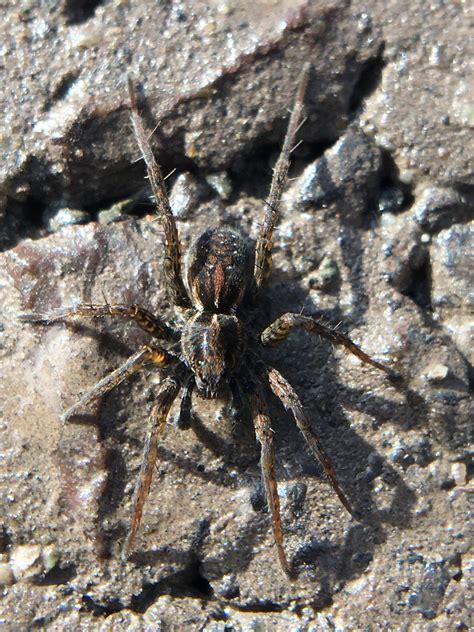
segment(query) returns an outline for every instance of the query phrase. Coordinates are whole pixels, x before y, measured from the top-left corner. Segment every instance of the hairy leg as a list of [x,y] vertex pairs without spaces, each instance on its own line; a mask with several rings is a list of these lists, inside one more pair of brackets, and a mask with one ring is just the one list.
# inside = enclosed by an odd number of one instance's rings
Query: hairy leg
[[165,249],[164,272],[167,285],[172,300],[177,306],[188,307],[190,303],[181,275],[181,252],[178,232],[175,220],[172,213],[161,170],[154,156],[138,110],[137,100],[135,90],[130,77],[128,83],[129,96],[131,105],[131,118],[136,139],[147,168],[148,176],[155,200],[157,212],[162,224],[165,236]]
[[261,467],[267,502],[271,513],[272,527],[279,560],[282,568],[286,575],[290,577],[290,571],[283,544],[283,533],[279,498],[275,473],[275,458],[273,444],[273,432],[262,390],[259,386],[251,395],[251,401],[253,413],[253,418],[256,436],[261,448]]
[[183,430],[190,428],[191,424],[192,395],[195,385],[194,377],[190,376],[186,382],[182,392],[179,412],[176,424],[177,428]]
[[122,557],[126,560],[133,546],[134,540],[141,521],[144,504],[148,496],[157,457],[158,440],[164,429],[170,408],[181,387],[181,382],[176,376],[171,376],[164,379],[160,385],[156,402],[151,413],[151,426],[145,442],[140,471],[134,493],[132,518],[130,528],[123,548]]
[[48,313],[29,313],[21,314],[17,317],[23,322],[40,323],[50,324],[59,321],[74,317],[89,318],[95,318],[107,316],[112,316],[134,321],[138,326],[153,336],[159,339],[172,340],[178,340],[178,333],[167,323],[159,317],[154,315],[145,309],[133,304],[89,304],[85,303]]
[[269,386],[273,392],[281,401],[286,408],[291,410],[295,419],[296,423],[312,453],[321,464],[328,479],[342,503],[349,513],[353,513],[350,503],[341,489],[337,480],[333,466],[323,447],[319,438],[313,429],[305,413],[304,409],[298,396],[292,387],[280,373],[275,369],[271,367],[264,367],[261,372],[262,377]]
[[239,380],[231,378],[229,383],[230,397],[226,403],[223,410],[225,417],[230,419],[233,423],[237,424],[242,421],[243,418],[250,419],[249,414],[248,401],[246,397],[244,397]]
[[166,367],[177,358],[165,350],[158,348],[154,348],[146,345],[130,357],[119,367],[100,380],[97,384],[88,391],[72,406],[62,415],[63,421],[67,421],[70,417],[80,409],[95,401],[118,385],[127,378],[136,372],[147,363],[152,363],[159,367]]
[[271,346],[277,344],[287,337],[290,332],[296,327],[300,327],[310,332],[318,334],[336,344],[344,346],[347,350],[364,362],[376,368],[385,372],[393,382],[400,382],[402,379],[400,375],[388,367],[376,361],[369,356],[349,338],[343,334],[322,324],[313,318],[299,314],[286,313],[278,318],[261,333],[260,340],[264,346]]
[[304,103],[304,98],[309,76],[310,65],[306,63],[302,72],[288,128],[280,155],[274,169],[269,196],[266,202],[266,209],[263,222],[257,237],[254,273],[254,292],[258,293],[270,274],[271,266],[271,255],[273,240],[273,232],[277,219],[281,198],[286,184],[290,162],[291,153],[294,147],[295,138],[301,121]]

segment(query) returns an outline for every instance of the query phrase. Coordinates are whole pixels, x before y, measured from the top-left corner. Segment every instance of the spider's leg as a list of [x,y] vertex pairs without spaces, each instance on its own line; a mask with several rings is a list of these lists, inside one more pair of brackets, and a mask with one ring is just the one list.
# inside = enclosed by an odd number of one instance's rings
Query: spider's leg
[[86,406],[92,402],[98,399],[118,385],[124,380],[136,372],[146,363],[152,363],[159,367],[165,367],[172,363],[176,358],[174,355],[163,349],[151,347],[146,345],[130,357],[119,367],[107,375],[81,397],[76,403],[63,413],[62,417],[63,421],[67,421],[77,410]]
[[290,162],[290,158],[301,121],[304,103],[304,98],[309,76],[310,64],[305,64],[301,76],[289,124],[281,152],[273,171],[272,181],[263,221],[257,236],[254,273],[254,292],[258,293],[270,274],[273,238],[273,232],[278,216],[278,212],[283,191],[286,184]]
[[146,164],[148,176],[155,201],[157,212],[162,224],[165,236],[165,250],[164,273],[171,299],[177,306],[188,307],[190,303],[181,275],[181,252],[178,232],[175,220],[172,213],[161,170],[154,156],[139,112],[135,90],[131,79],[129,77],[128,86],[131,109],[131,118],[135,136],[143,158]]
[[85,318],[95,318],[107,316],[112,316],[134,321],[138,326],[156,338],[168,340],[177,340],[178,333],[167,323],[159,317],[154,315],[145,309],[135,304],[89,304],[85,303],[47,313],[25,313],[18,316],[20,320],[25,322],[49,324],[70,318],[78,317]]
[[281,401],[286,409],[290,409],[292,411],[295,421],[312,453],[321,464],[328,479],[342,503],[349,513],[353,513],[350,503],[340,487],[332,464],[323,447],[319,438],[313,429],[305,413],[304,409],[298,396],[292,387],[282,375],[275,369],[271,367],[266,367],[261,373],[273,392]]
[[296,327],[300,327],[312,333],[316,333],[329,340],[334,344],[342,345],[350,352],[356,356],[365,363],[369,364],[380,370],[384,371],[394,383],[403,381],[401,376],[396,372],[390,368],[376,361],[368,355],[348,337],[340,332],[320,323],[315,319],[311,317],[298,314],[286,313],[278,318],[263,331],[260,336],[260,340],[264,346],[271,346],[276,344],[285,339],[290,332]]
[[275,459],[273,443],[273,432],[267,408],[261,388],[257,387],[251,395],[251,400],[253,415],[253,420],[257,439],[261,447],[261,467],[267,502],[270,509],[272,522],[272,527],[279,560],[282,568],[286,575],[290,577],[290,571],[283,544],[283,535],[280,505],[275,472]]
[[134,491],[133,504],[133,513],[130,528],[123,548],[122,557],[126,560],[133,545],[135,537],[141,521],[143,507],[149,493],[152,477],[156,462],[158,440],[164,429],[170,408],[182,385],[181,380],[174,375],[166,378],[161,382],[157,396],[157,400],[151,414],[151,427],[146,438],[139,475]]
[[230,397],[225,406],[225,415],[234,422],[237,423],[241,421],[243,417],[245,418],[249,418],[248,400],[244,395],[239,381],[234,376],[229,380]]
[[178,429],[187,429],[191,427],[192,393],[195,386],[194,376],[191,375],[187,380],[183,389],[180,404],[180,410],[177,419],[176,425]]

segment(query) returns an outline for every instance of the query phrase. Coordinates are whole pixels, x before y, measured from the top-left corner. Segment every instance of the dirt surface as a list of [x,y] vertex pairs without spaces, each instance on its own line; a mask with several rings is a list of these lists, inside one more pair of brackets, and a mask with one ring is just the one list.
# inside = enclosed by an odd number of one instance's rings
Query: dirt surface
[[[472,107],[469,103],[468,19],[458,3],[352,2],[88,2],[33,3],[24,1],[6,7],[0,29],[3,86],[0,136],[4,158],[0,176],[0,405],[0,622],[4,629],[99,630],[467,630],[470,626],[468,603],[472,577],[468,502],[472,487],[472,401],[472,293],[469,282],[473,233]],[[173,408],[134,553],[126,564],[120,560],[145,433],[160,376],[147,369],[66,425],[60,416],[86,390],[148,339],[144,333],[122,322],[101,321],[31,326],[16,319],[24,311],[46,311],[84,301],[135,302],[170,319],[175,318],[162,284],[162,234],[154,219],[130,127],[125,79],[133,76],[157,154],[165,171],[178,170],[168,181],[183,248],[206,227],[226,224],[255,239],[301,65],[312,61],[302,145],[297,150],[276,236],[272,282],[260,306],[262,328],[286,310],[318,315],[347,333],[371,355],[404,374],[408,386],[396,389],[384,376],[319,339],[299,331],[264,356],[292,382],[320,434],[356,515],[348,516],[307,450],[289,414],[271,397],[286,548],[297,578],[290,583],[278,566],[260,479],[259,456],[250,420],[230,414],[225,401],[193,400],[193,429],[176,429]]]

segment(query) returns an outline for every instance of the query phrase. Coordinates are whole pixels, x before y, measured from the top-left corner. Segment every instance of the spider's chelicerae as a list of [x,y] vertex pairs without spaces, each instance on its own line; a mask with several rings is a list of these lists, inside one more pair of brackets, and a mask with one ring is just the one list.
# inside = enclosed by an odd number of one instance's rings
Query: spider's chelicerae
[[395,372],[371,358],[346,336],[311,317],[292,313],[283,314],[261,332],[249,331],[244,313],[255,304],[267,281],[271,270],[272,240],[282,194],[286,183],[291,153],[301,121],[309,70],[307,65],[303,70],[281,154],[275,166],[269,195],[254,250],[242,235],[225,227],[207,230],[191,244],[182,266],[179,237],[160,168],[153,155],[138,109],[133,84],[129,81],[132,123],[137,142],[146,165],[158,215],[164,230],[164,277],[171,301],[186,317],[183,325],[172,325],[138,305],[122,304],[83,304],[46,315],[26,314],[21,317],[30,322],[52,322],[75,316],[88,317],[114,316],[133,321],[161,343],[146,344],[119,367],[101,380],[64,414],[64,420],[69,419],[77,410],[99,398],[145,365],[153,365],[164,372],[152,411],[149,431],[145,444],[141,468],[135,489],[133,515],[124,548],[125,558],[130,552],[141,520],[143,507],[149,492],[157,455],[158,440],[165,427],[171,405],[181,391],[180,419],[183,425],[189,422],[193,389],[205,398],[214,398],[227,389],[237,396],[242,390],[250,401],[256,437],[261,447],[261,469],[280,564],[286,575],[290,572],[284,548],[280,505],[275,474],[273,433],[266,403],[266,392],[270,389],[293,414],[295,421],[311,451],[323,466],[326,476],[346,509],[351,513],[351,507],[337,481],[333,467],[293,388],[277,370],[265,363],[258,351],[282,341],[295,328],[300,327],[344,347],[363,361],[395,378]]

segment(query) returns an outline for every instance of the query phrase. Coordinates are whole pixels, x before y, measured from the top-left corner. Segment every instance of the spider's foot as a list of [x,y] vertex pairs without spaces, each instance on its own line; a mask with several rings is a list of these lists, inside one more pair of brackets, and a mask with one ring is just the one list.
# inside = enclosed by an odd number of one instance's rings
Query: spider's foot
[[46,324],[50,322],[48,315],[44,313],[26,312],[24,313],[20,313],[16,315],[17,320],[21,322],[36,323],[44,323]]

